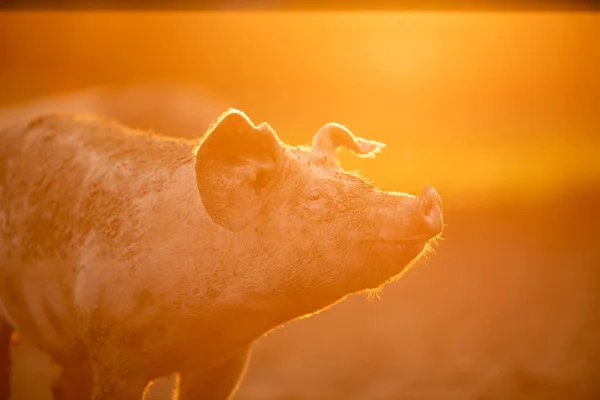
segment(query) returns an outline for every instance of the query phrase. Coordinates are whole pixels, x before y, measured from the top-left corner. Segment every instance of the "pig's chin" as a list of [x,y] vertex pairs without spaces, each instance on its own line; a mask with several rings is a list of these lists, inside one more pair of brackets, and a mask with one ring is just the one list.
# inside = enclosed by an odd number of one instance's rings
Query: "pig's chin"
[[393,241],[373,240],[375,241],[363,241],[362,244],[368,256],[368,263],[372,267],[368,269],[369,273],[360,277],[360,281],[357,284],[359,290],[373,289],[377,288],[393,279],[404,271],[417,259],[427,246],[428,239],[414,239],[416,240]]

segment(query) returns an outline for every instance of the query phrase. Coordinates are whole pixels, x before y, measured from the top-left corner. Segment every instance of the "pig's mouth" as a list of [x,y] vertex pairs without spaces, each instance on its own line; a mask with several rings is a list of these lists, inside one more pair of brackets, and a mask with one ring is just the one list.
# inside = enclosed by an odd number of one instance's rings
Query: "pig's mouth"
[[377,245],[377,244],[393,246],[408,245],[422,243],[423,245],[429,241],[426,239],[420,239],[416,238],[414,239],[392,240],[375,239],[371,240],[366,240],[362,243]]
[[365,240],[364,243],[371,244],[380,244],[393,246],[408,245],[415,245],[420,244],[424,245],[430,242],[434,242],[439,235],[433,237],[429,236],[425,236],[417,235],[419,236],[414,236],[406,238],[396,240],[382,239],[381,238],[369,240]]
[[411,239],[395,240],[367,240],[362,243],[377,252],[381,252],[387,254],[404,254],[417,255],[428,246],[429,240],[424,238],[409,238]]
[[372,259],[377,261],[377,265],[382,266],[386,265],[396,271],[396,268],[405,266],[412,261],[417,259],[421,255],[428,252],[431,246],[429,239],[417,237],[398,240],[367,240],[363,242],[365,249]]
[[397,240],[381,239],[366,240],[362,242],[376,251],[381,251],[385,253],[392,252],[398,254],[404,254],[412,257],[436,247],[441,234],[432,237],[428,236],[415,236]]

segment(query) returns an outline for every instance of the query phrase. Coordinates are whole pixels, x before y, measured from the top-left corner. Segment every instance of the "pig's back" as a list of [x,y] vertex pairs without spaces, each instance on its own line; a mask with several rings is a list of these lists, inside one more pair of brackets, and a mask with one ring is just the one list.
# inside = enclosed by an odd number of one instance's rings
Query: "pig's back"
[[73,298],[76,278],[85,261],[99,257],[109,258],[103,253],[112,252],[111,257],[127,257],[139,224],[140,200],[154,191],[160,190],[178,166],[191,160],[192,143],[157,137],[148,133],[136,132],[120,125],[85,116],[51,115],[7,129],[0,134],[0,312],[27,337],[40,347],[50,351],[55,348],[74,348],[78,346],[77,317]]

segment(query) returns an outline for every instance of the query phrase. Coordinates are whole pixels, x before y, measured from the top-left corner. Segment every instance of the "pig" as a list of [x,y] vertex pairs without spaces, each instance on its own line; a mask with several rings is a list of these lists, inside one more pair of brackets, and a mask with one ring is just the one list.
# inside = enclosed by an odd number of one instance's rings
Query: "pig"
[[84,114],[50,114],[8,128],[0,134],[0,277],[1,399],[8,398],[8,347],[12,330],[46,353],[62,368],[51,389],[55,399],[140,400],[151,381],[177,372],[176,396],[180,399],[231,399],[245,371],[255,340],[286,322],[324,310],[351,294],[377,289],[401,275],[435,243],[443,228],[441,199],[434,188],[426,185],[419,196],[380,190],[356,174],[342,170],[334,154],[343,147],[362,157],[373,157],[386,145],[358,137],[338,123],[325,123],[314,135],[311,146],[291,146],[282,142],[273,128],[265,122],[255,125],[244,112],[231,108],[220,115],[199,140],[169,137]]

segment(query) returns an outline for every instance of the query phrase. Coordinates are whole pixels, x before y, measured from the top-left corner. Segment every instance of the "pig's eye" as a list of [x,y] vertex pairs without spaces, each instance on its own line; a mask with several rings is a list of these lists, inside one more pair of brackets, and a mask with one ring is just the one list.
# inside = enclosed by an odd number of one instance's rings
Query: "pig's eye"
[[317,192],[313,192],[308,196],[308,200],[311,201],[316,201],[320,199],[321,197],[321,193]]
[[268,175],[266,172],[265,172],[260,171],[257,175],[255,181],[251,183],[251,185],[257,194],[266,186]]

